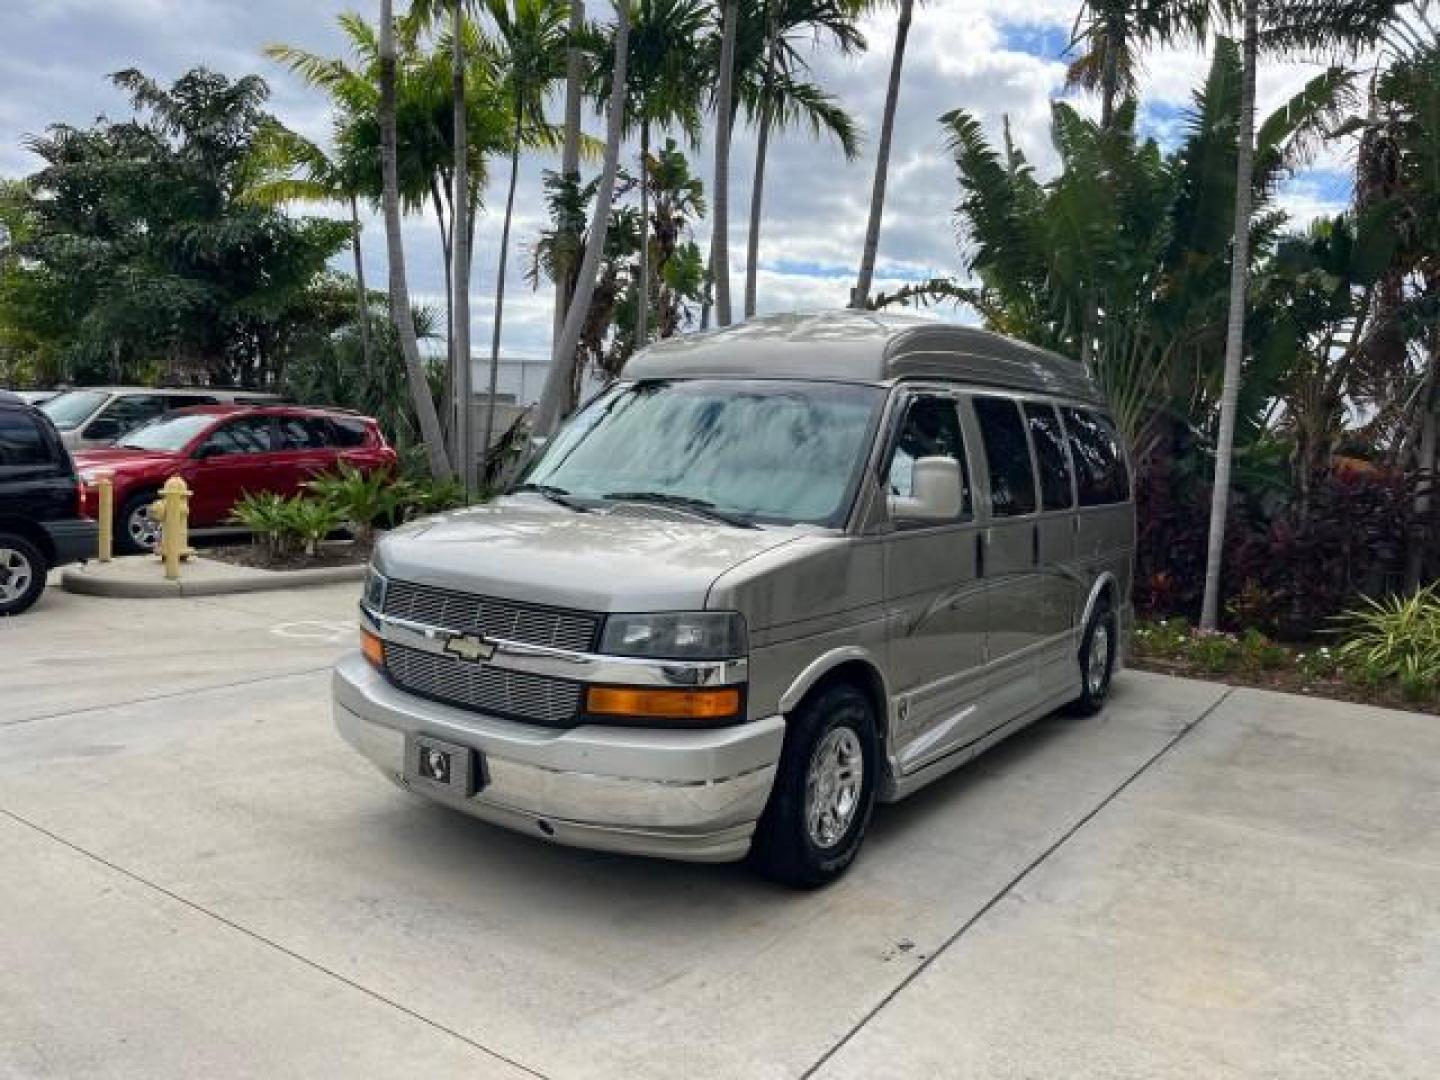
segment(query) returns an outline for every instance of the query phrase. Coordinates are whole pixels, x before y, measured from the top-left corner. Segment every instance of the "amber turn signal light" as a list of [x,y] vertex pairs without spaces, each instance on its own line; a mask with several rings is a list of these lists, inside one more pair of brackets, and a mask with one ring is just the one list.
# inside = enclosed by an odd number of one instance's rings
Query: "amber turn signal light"
[[732,718],[740,711],[741,691],[733,687],[709,690],[629,688],[625,687],[590,687],[586,699],[587,711],[593,715],[624,717],[636,719],[711,720]]
[[366,659],[377,668],[383,668],[385,661],[383,640],[367,629],[361,628],[360,633],[361,650]]

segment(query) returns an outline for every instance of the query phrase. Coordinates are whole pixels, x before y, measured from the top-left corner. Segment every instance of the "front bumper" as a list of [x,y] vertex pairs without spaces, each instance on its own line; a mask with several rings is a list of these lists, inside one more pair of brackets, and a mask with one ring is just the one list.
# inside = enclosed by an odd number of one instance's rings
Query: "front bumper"
[[[340,735],[398,785],[492,823],[572,846],[703,862],[731,861],[744,857],[770,791],[784,736],[784,718],[777,716],[723,728],[696,730],[586,726],[557,730],[494,718],[419,698],[394,687],[357,652],[341,657],[333,674],[334,720]],[[405,773],[411,737],[423,735],[475,749],[484,759],[485,783],[473,797],[449,796],[412,783]]]
[[55,555],[54,566],[61,566],[92,558],[97,555],[98,525],[95,520],[81,519],[47,522],[40,522],[41,526],[46,532]]

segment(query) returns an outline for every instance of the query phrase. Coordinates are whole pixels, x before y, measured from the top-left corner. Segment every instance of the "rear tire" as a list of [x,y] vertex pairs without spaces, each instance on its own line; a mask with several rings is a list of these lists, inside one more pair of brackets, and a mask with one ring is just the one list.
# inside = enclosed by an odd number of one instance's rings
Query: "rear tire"
[[865,835],[874,806],[878,764],[876,721],[870,699],[852,684],[836,683],[811,694],[791,715],[770,799],[759,823],[751,853],[752,862],[764,876],[796,888],[815,888],[837,879],[855,860]]
[[1096,604],[1087,623],[1078,658],[1082,692],[1069,707],[1071,714],[1083,717],[1095,715],[1102,709],[1109,695],[1119,640],[1118,621],[1108,598],[1102,597]]
[[0,617],[19,615],[35,603],[45,589],[48,566],[43,554],[26,538],[10,533],[0,533]]
[[126,500],[116,517],[114,532],[116,546],[123,552],[133,554],[149,554],[158,548],[159,526],[149,518],[149,507],[159,497],[157,492],[143,492]]

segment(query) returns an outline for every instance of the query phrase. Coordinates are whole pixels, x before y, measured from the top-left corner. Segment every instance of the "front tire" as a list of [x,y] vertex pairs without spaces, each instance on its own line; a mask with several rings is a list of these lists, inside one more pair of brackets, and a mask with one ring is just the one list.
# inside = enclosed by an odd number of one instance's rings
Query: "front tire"
[[1097,603],[1087,624],[1078,657],[1082,690],[1080,695],[1070,706],[1070,713],[1083,717],[1095,715],[1102,709],[1109,695],[1119,641],[1118,622],[1113,608],[1107,599],[1102,598]]
[[150,517],[149,508],[158,497],[156,492],[144,492],[127,499],[118,513],[115,528],[116,544],[122,551],[133,554],[147,554],[156,550],[159,542],[160,526]]
[[815,692],[791,715],[771,797],[757,828],[751,859],[763,875],[795,888],[815,888],[837,879],[856,858],[873,812],[879,755],[874,710],[867,696],[851,684],[837,683]]
[[43,555],[29,540],[14,534],[0,533],[0,617],[19,615],[33,605],[45,590],[48,567]]

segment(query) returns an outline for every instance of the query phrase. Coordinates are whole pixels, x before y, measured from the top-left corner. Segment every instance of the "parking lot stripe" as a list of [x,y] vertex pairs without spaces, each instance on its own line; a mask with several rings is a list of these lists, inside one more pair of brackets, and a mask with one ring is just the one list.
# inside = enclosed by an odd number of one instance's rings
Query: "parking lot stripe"
[[1136,781],[1173,749],[1235,693],[1234,687],[1227,689],[1213,702],[1182,728],[1103,799],[1079,819],[1057,839],[1017,873],[982,906],[857,1021],[808,1068],[800,1075],[800,1080],[810,1080],[824,1066],[938,958],[959,940],[1034,871],[1044,863]]

